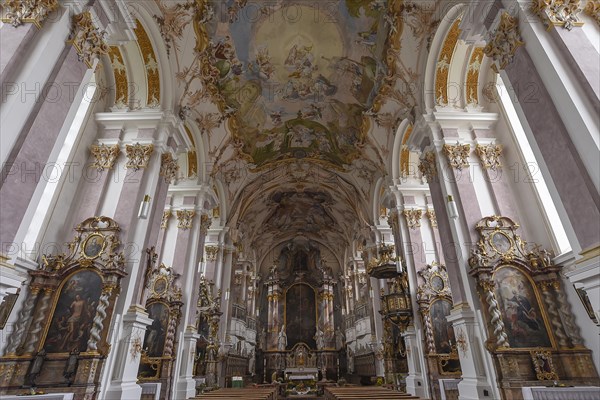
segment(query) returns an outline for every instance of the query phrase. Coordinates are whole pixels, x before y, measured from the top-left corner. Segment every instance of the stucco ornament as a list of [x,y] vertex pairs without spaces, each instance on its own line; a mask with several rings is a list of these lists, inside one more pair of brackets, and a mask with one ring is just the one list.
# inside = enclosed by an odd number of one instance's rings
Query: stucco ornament
[[444,144],[443,149],[444,153],[448,159],[449,164],[454,168],[460,170],[469,166],[469,162],[468,159],[470,151],[470,144],[460,144],[454,145]]
[[108,146],[104,143],[100,145],[92,145],[91,152],[95,159],[93,163],[92,162],[92,167],[96,168],[100,172],[106,169],[111,170],[114,164],[114,163],[118,156],[120,151],[118,145]]
[[538,15],[546,27],[555,26],[565,27],[563,28],[570,30],[575,26],[579,26],[583,25],[578,16],[582,11],[581,2],[580,0],[534,0],[531,5],[531,11]]
[[518,47],[524,45],[519,31],[517,18],[511,16],[508,12],[504,12],[501,16],[500,21],[495,31],[491,32],[488,38],[487,43],[484,49],[484,53],[493,60],[491,67],[497,73],[502,70],[511,62]]
[[150,157],[153,152],[154,148],[153,144],[141,145],[143,144],[138,143],[131,145],[126,145],[126,153],[128,160],[126,167],[138,170],[146,167],[149,161]]
[[39,28],[41,27],[41,23],[46,19],[48,15],[59,7],[59,4],[57,0],[9,0],[1,2],[6,11],[6,16],[2,20],[16,27],[17,27],[25,23],[34,23]]
[[74,46],[78,54],[79,60],[85,63],[88,67],[92,67],[95,59],[109,52],[109,46],[105,43],[104,38],[105,32],[99,31],[93,22],[90,12],[87,11],[73,16],[73,26],[70,38],[67,42]]

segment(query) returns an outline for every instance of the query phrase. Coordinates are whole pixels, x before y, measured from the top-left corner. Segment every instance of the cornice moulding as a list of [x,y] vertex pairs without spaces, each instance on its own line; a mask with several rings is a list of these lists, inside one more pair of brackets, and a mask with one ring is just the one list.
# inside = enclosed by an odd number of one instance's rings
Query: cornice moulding
[[160,124],[163,120],[164,114],[163,112],[151,111],[153,112],[120,112],[100,113],[96,113],[95,118],[96,122],[98,123],[106,129],[116,129],[133,128],[152,129],[158,128]]

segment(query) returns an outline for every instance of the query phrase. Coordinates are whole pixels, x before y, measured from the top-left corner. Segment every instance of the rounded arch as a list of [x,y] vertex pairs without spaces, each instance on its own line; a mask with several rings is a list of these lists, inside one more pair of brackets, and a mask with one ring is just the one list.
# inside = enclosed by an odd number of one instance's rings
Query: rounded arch
[[[165,111],[170,111],[174,110],[173,99],[173,84],[172,80],[174,76],[168,56],[166,46],[160,34],[159,28],[152,16],[153,12],[146,7],[151,7],[153,2],[140,2],[134,7],[128,6],[133,19],[137,20],[138,25],[135,30],[136,34],[141,33],[142,38],[138,37],[136,41],[142,52],[142,56],[146,69],[151,69],[153,65],[148,65],[148,60],[142,48],[145,34],[151,47],[156,65],[158,80],[158,87],[159,95],[156,99],[161,109]],[[146,105],[152,101],[152,86],[157,84],[152,81],[154,77],[146,75],[146,88],[147,98]],[[158,8],[154,13],[159,13]]]
[[[307,239],[317,243],[329,252],[336,260],[341,271],[343,267],[343,260],[339,254],[329,245],[323,241],[317,238],[311,237]],[[268,256],[273,253],[268,251],[263,254],[259,254],[256,258],[256,267],[257,271],[260,271],[264,265]],[[286,242],[295,238],[294,234],[288,234],[280,238],[271,247],[272,252]]]
[[428,113],[433,111],[436,105],[436,95],[435,85],[438,60],[446,39],[451,29],[457,18],[459,18],[463,11],[465,6],[464,4],[459,4],[452,7],[447,13],[443,15],[437,30],[431,43],[424,74],[424,94],[423,96],[425,108]]
[[402,147],[406,142],[408,138],[406,135],[407,130],[412,130],[412,125],[409,119],[404,119],[400,124],[397,130],[395,135],[391,158],[389,174],[392,176],[392,180],[394,184],[398,184],[401,178],[401,170],[400,166],[402,158]]

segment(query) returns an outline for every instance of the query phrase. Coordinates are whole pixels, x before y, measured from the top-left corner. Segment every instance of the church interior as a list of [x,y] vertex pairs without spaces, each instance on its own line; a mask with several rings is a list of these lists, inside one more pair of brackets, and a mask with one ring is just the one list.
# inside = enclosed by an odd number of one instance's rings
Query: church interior
[[600,395],[600,0],[475,1],[419,0],[2,0],[0,30],[1,131],[0,232],[0,394],[3,399],[248,399],[593,400]]

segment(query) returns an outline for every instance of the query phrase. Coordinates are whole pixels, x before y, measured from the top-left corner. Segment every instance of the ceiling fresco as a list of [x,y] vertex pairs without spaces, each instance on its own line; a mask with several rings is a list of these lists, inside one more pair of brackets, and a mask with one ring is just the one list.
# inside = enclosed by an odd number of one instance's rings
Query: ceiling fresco
[[401,0],[277,0],[177,1],[155,0],[154,15],[175,73],[173,84],[181,119],[196,126],[206,149],[208,170],[211,178],[222,182],[224,200],[230,205],[226,223],[232,228],[231,235],[238,235],[255,248],[267,248],[285,237],[289,240],[299,234],[341,250],[353,239],[349,233],[373,224],[372,203],[377,181],[385,176],[385,165],[389,162],[396,129],[402,120],[418,113],[423,54],[438,23],[434,16],[435,1],[410,2]]

